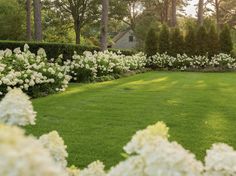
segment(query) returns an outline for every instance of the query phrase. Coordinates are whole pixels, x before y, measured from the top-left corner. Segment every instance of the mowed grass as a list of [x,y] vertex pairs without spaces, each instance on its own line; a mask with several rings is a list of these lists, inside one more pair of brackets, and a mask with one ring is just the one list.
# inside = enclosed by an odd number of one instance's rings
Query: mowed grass
[[198,159],[203,159],[206,150],[215,142],[224,142],[236,147],[236,73],[192,73],[170,72],[150,72],[108,82],[91,84],[71,84],[69,89],[66,92],[46,97],[33,100],[34,107],[38,114],[36,126],[27,128],[28,132],[38,136],[56,129],[64,140],[68,147],[69,157],[69,165],[73,164],[80,167],[84,167],[91,162],[95,160],[100,160],[104,162],[108,168],[123,159],[121,155],[123,146],[129,141],[131,137],[136,131],[145,127],[158,121],[164,121],[170,128],[171,140],[176,140],[186,148],[195,153]]

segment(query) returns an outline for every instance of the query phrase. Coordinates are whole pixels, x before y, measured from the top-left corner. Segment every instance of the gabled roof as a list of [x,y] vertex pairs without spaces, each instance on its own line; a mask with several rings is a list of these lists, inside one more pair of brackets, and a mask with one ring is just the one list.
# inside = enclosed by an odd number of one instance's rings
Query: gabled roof
[[127,29],[127,30],[120,32],[113,38],[113,42],[115,43],[119,40],[127,33],[132,29]]

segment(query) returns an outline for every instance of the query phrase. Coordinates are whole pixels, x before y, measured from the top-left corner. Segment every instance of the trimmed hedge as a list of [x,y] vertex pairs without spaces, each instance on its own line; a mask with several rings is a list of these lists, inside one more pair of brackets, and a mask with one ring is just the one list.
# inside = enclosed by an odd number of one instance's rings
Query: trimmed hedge
[[[45,49],[46,52],[49,59],[52,58],[57,58],[62,53],[65,59],[71,59],[73,55],[75,50],[78,54],[83,54],[84,51],[91,51],[91,52],[100,50],[100,48],[95,46],[86,46],[73,44],[59,43],[54,43],[38,42],[18,41],[8,41],[0,40],[0,50],[10,49],[12,50],[18,47],[20,47],[22,51],[25,43],[26,43],[30,46],[30,50],[32,53],[36,53],[39,48],[41,48]],[[120,50],[122,54],[127,55],[132,55],[136,53],[134,51],[126,50]],[[114,49],[108,49],[111,51],[118,52],[118,50]]]

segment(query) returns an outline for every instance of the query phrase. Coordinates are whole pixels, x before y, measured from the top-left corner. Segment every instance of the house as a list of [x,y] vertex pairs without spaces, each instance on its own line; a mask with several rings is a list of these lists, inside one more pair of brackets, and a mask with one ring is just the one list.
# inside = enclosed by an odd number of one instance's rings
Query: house
[[113,45],[110,47],[117,49],[134,49],[136,47],[137,43],[136,39],[134,35],[134,33],[131,29],[127,29],[127,30],[121,32],[116,35],[113,39]]

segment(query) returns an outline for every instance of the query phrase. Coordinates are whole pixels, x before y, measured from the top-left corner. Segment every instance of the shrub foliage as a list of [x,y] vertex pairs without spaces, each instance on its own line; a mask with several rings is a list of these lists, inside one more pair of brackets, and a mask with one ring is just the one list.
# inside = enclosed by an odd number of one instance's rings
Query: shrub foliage
[[170,43],[169,29],[168,29],[167,25],[163,25],[161,31],[160,30],[159,41],[159,52],[161,53],[165,53],[165,52],[169,53]]
[[228,26],[226,26],[228,25],[224,26],[220,34],[220,51],[224,53],[230,54],[233,49],[233,45],[232,40],[230,33],[230,30]]
[[146,38],[145,45],[145,53],[149,56],[155,55],[158,51],[158,38],[156,32],[153,28],[151,28],[148,33]]

